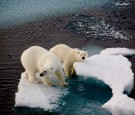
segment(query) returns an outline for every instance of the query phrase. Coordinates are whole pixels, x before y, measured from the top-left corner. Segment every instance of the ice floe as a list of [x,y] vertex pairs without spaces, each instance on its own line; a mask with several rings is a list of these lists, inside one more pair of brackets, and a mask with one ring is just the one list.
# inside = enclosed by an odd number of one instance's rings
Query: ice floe
[[25,74],[23,73],[22,73],[19,85],[18,86],[18,92],[16,93],[15,104],[16,107],[22,106],[34,108],[41,108],[47,111],[51,111],[57,108],[58,106],[58,102],[59,98],[67,94],[67,90],[65,88],[57,87],[49,87],[45,86],[42,84],[35,84],[31,83],[25,78]]
[[117,2],[116,1],[115,6],[127,6],[131,4],[128,2],[121,3]]
[[115,55],[122,55],[126,56],[131,55],[129,56],[134,55],[135,55],[135,49],[123,48],[108,48],[100,52],[102,54]]
[[74,67],[78,75],[82,75],[87,77],[92,76],[97,79],[101,80],[112,88],[112,91],[113,95],[111,99],[102,106],[104,108],[113,113],[113,115],[135,115],[135,111],[134,106],[135,108],[135,103],[134,99],[130,98],[125,94],[122,93],[125,92],[130,93],[133,88],[133,75],[134,75],[131,69],[131,63],[128,61],[129,60],[121,55],[105,55],[99,54],[90,57],[84,62],[78,62],[74,63]]

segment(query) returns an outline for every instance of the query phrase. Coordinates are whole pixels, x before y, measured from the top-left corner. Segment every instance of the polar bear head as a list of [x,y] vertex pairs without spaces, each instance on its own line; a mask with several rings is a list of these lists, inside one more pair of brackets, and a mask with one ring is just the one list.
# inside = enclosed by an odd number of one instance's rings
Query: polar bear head
[[57,67],[53,64],[49,64],[42,66],[42,67],[40,71],[40,75],[41,77],[51,74],[55,74],[55,73],[57,69]]
[[82,61],[86,59],[87,57],[88,59],[88,52],[86,51],[76,49],[76,54],[77,58],[76,56],[77,60],[78,61]]

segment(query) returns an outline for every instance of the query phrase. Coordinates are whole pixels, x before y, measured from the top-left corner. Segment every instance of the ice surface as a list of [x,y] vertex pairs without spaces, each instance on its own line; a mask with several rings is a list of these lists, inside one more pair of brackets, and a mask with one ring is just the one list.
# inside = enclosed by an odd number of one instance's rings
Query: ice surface
[[111,112],[115,115],[135,115],[135,111],[134,106],[135,108],[135,103],[134,99],[130,98],[125,94],[122,93],[125,91],[128,93],[133,89],[133,73],[131,69],[131,63],[128,61],[129,60],[121,55],[105,55],[100,54],[89,57],[85,62],[78,62],[74,63],[74,67],[78,75],[88,76],[92,76],[100,80],[101,80],[112,88],[113,97],[106,103],[102,106],[104,108]]
[[27,79],[26,81],[25,75],[26,74],[22,73],[19,85],[18,86],[18,92],[16,94],[15,102],[16,102],[15,106],[22,106],[34,108],[43,108],[45,110],[53,110],[57,108],[59,98],[62,97],[62,96],[67,94],[67,90],[65,88],[57,87],[49,87],[45,86],[42,84],[36,84],[30,83]]
[[[15,103],[16,101],[16,107],[21,106],[29,107],[34,108],[43,108],[43,109],[48,111],[49,110],[51,111],[60,109],[60,112],[66,113],[74,110],[75,107],[75,109],[74,113],[78,112],[79,113],[83,113],[88,112],[88,114],[94,112],[96,108],[96,110],[101,113],[105,112],[104,110],[100,109],[100,105],[101,106],[115,115],[135,115],[135,103],[134,99],[130,98],[125,94],[122,93],[125,92],[130,93],[130,92],[133,88],[133,73],[131,69],[131,63],[128,61],[129,60],[121,55],[108,55],[100,54],[94,55],[94,53],[92,57],[90,54],[90,56],[87,60],[83,62],[79,62],[74,64],[74,67],[78,75],[86,78],[82,80],[80,76],[79,77],[79,79],[69,79],[70,87],[66,89],[67,88],[55,87],[47,87],[41,84],[33,84],[28,82],[24,77],[25,77],[24,73],[22,73],[22,74],[19,85],[18,86],[19,91],[16,94],[16,98]],[[100,92],[99,88],[95,89],[95,87],[92,91],[93,85],[90,85],[92,80],[90,78],[92,77],[101,80],[109,86],[112,90],[113,95],[111,99],[110,98],[108,98],[104,101],[99,99],[99,104],[94,104],[92,105],[91,101],[93,101],[97,103],[98,103],[98,99],[97,95],[100,95],[102,97],[106,98],[106,91],[102,91],[103,95],[99,93]],[[94,92],[98,92],[95,97]],[[90,106],[90,105],[94,106],[95,109],[92,110],[93,107]],[[99,48],[97,52],[99,53],[100,52]],[[86,110],[90,110],[92,111],[85,111],[86,108]],[[107,103],[106,101],[109,99],[110,99]],[[111,96],[109,92],[107,93]],[[93,96],[92,100],[91,99],[92,95]],[[128,50],[127,52],[127,53],[129,54]],[[90,86],[92,87],[90,90]],[[104,102],[100,103],[100,101]],[[89,104],[88,106],[87,108],[87,104]],[[117,50],[118,52],[118,49],[114,49]],[[105,103],[104,105],[101,104]],[[76,82],[76,84],[73,83]],[[75,106],[78,105],[78,107]],[[105,51],[108,49],[104,50]]]
[[100,52],[102,54],[117,55],[125,55],[123,56],[131,55],[135,55],[135,49],[123,48],[108,48]]

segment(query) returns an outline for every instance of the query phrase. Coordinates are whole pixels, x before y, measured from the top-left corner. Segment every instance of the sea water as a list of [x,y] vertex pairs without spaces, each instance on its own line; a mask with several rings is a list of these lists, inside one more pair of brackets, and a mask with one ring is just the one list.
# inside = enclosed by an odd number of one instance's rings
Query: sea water
[[24,23],[39,19],[44,19],[49,17],[58,16],[62,16],[68,14],[77,12],[81,10],[85,10],[95,8],[101,7],[108,3],[113,2],[109,0],[0,0],[0,28],[5,28],[10,27]]

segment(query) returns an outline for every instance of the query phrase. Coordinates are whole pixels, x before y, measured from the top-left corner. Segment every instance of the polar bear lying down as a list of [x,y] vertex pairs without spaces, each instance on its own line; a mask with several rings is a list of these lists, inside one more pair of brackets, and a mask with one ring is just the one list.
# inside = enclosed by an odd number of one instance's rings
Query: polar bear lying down
[[66,86],[68,85],[65,80],[64,75],[64,73],[62,69],[62,66],[58,58],[52,53],[51,53],[45,49],[41,47],[37,46],[33,46],[29,48],[24,51],[21,56],[21,62],[24,68],[25,68],[25,72],[27,77],[29,81],[33,83],[37,83],[39,82],[36,78],[36,74],[37,72],[40,73],[41,78],[45,86],[46,85],[51,86],[53,85],[49,78],[49,75],[54,74],[56,74],[57,79],[60,81],[60,85],[62,86]]
[[75,48],[72,48],[64,44],[59,44],[50,49],[50,53],[51,52],[57,56],[64,65],[64,69],[66,76],[70,76],[74,74],[75,72],[74,68],[73,67],[74,62],[78,62],[83,61],[88,57],[88,52],[82,51],[84,50],[79,50]]

